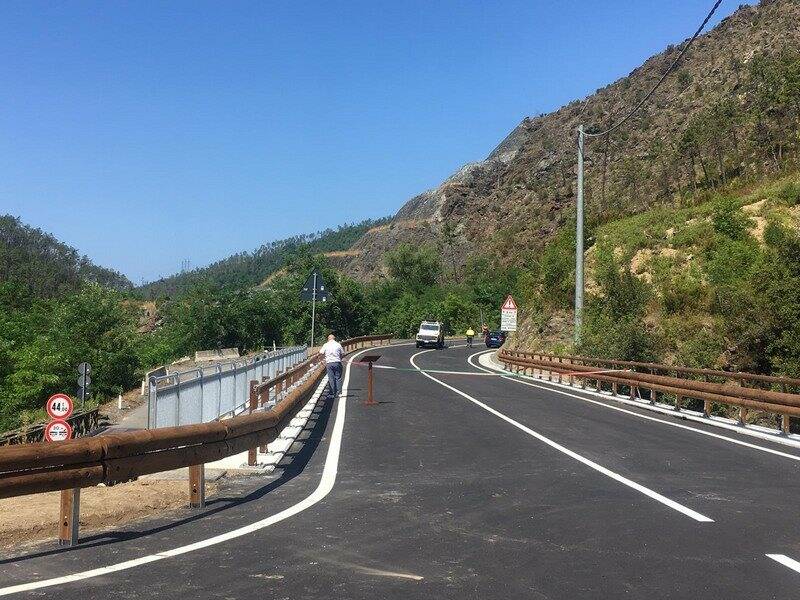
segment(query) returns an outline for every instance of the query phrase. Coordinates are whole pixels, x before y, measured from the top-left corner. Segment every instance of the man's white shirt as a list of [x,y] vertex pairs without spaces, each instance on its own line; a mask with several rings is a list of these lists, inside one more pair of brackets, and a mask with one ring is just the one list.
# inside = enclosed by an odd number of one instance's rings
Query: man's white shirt
[[326,364],[341,362],[344,355],[344,351],[342,346],[337,340],[329,340],[321,347],[319,353],[324,355]]

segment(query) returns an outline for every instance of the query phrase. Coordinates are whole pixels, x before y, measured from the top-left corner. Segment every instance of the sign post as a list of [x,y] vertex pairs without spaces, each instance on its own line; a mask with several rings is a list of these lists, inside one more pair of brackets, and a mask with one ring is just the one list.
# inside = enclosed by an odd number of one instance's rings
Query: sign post
[[509,332],[517,330],[517,311],[518,313],[517,305],[511,295],[508,296],[501,308],[501,330]]
[[[45,409],[51,419],[46,426],[44,432],[44,437],[47,442],[57,443],[71,439],[73,434],[73,429],[67,420],[72,414],[74,407],[73,399],[65,394],[58,393],[51,396],[46,402]],[[80,500],[80,488],[75,488],[68,490],[62,490],[60,497],[59,532],[58,539],[60,545],[74,546],[78,544]],[[89,367],[82,375],[88,377]]]
[[367,363],[368,367],[367,384],[367,397],[365,405],[369,406],[376,405],[373,395],[373,363],[377,361],[380,357],[380,355],[368,355],[361,358],[358,362]]
[[309,277],[300,293],[301,300],[312,301],[312,317],[311,326],[310,347],[314,347],[315,331],[315,313],[317,301],[326,302],[328,298],[328,294],[325,289],[325,285],[321,274],[315,269]]
[[85,401],[88,388],[91,383],[91,379],[90,375],[92,371],[91,365],[86,362],[82,362],[77,368],[79,376],[77,379],[78,391],[78,397],[81,401],[81,410],[85,410]]

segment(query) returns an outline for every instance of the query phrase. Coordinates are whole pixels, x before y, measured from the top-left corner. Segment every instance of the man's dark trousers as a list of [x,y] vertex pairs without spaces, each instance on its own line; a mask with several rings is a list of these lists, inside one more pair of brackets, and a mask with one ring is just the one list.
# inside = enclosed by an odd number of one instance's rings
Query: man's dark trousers
[[328,385],[331,393],[331,397],[337,396],[341,390],[342,368],[342,362],[336,362],[334,363],[327,363],[326,367],[328,379]]

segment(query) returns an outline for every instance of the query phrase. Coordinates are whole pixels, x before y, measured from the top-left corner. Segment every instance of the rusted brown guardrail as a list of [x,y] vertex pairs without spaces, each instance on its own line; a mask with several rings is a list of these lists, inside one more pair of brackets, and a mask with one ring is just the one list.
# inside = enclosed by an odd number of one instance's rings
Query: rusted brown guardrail
[[[203,464],[248,450],[251,457],[255,458],[255,449],[276,439],[285,425],[289,423],[317,384],[325,370],[319,355],[314,355],[271,380],[251,383],[250,413],[225,420],[199,424],[122,433],[53,443],[34,443],[0,448],[0,498],[62,490],[60,540],[73,544],[77,542],[77,490],[103,483],[108,485],[132,480],[139,476],[188,466],[190,470],[190,506],[203,506],[204,488]],[[357,349],[390,342],[391,336],[362,336],[341,342],[347,352]],[[270,395],[271,390],[276,403],[270,409],[258,410]]]
[[[209,462],[263,445],[275,439],[283,425],[292,418],[300,402],[317,383],[323,369],[318,356],[313,356],[274,379],[260,384],[262,391],[278,384],[287,388],[292,384],[298,384],[272,408],[219,421],[200,424],[139,431],[70,440],[58,443],[34,443],[0,448],[0,498],[50,491],[92,486],[102,483],[111,484],[129,480],[141,475]],[[365,336],[343,341],[343,345],[347,351],[390,340],[390,336]]]
[[[513,350],[503,350],[497,356],[510,371],[530,373],[542,378],[546,372],[550,381],[555,374],[559,383],[566,376],[571,386],[576,378],[584,388],[587,381],[594,381],[597,391],[602,391],[604,383],[609,385],[612,394],[617,395],[620,387],[628,387],[631,398],[641,396],[640,390],[648,390],[650,404],[656,403],[658,392],[674,396],[674,409],[679,412],[685,399],[695,399],[703,402],[703,415],[710,416],[714,403],[738,407],[740,424],[745,426],[748,410],[763,411],[780,416],[780,428],[783,434],[789,434],[792,417],[800,417],[800,394],[757,387],[747,387],[747,383],[776,386],[782,390],[795,389],[800,384],[800,380],[745,373],[729,373],[724,371],[676,367],[666,365],[597,359],[575,356],[562,356]],[[699,376],[702,380],[661,375],[656,372],[663,372]],[[724,382],[711,382],[711,378],[724,379]],[[643,373],[634,369],[645,369],[649,372]]]

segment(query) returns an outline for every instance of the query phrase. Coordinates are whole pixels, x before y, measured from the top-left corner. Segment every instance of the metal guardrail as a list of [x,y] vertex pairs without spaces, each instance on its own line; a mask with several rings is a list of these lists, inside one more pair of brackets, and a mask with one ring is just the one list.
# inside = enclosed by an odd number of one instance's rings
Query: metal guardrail
[[[656,404],[659,392],[673,397],[675,411],[682,411],[685,400],[694,399],[703,402],[703,416],[711,416],[715,404],[734,406],[739,409],[738,420],[741,425],[746,425],[748,410],[771,413],[780,416],[780,429],[783,434],[789,434],[792,417],[800,417],[800,394],[782,391],[788,389],[797,389],[800,380],[746,373],[729,373],[724,371],[678,367],[666,365],[597,359],[586,357],[557,355],[513,350],[500,350],[498,357],[508,370],[518,372],[522,371],[542,378],[546,372],[549,381],[556,375],[560,384],[565,376],[570,386],[577,379],[585,389],[586,381],[594,381],[598,392],[603,391],[603,384],[607,384],[612,394],[617,395],[622,387],[627,387],[631,398],[641,397],[641,390],[647,391],[649,403]],[[659,372],[698,376],[703,379],[658,375]],[[747,383],[780,387],[781,391],[759,387],[747,387]]]
[[[258,404],[247,414],[219,421],[77,439],[54,443],[34,443],[0,448],[0,498],[94,486],[101,483],[112,484],[127,481],[142,475],[188,466],[192,468],[275,441],[284,425],[288,424],[325,371],[318,354],[291,368],[275,380],[294,383],[294,387],[285,386],[276,404],[264,410],[258,410]],[[346,351],[390,341],[391,336],[366,336],[343,341]],[[249,386],[263,390],[270,381],[255,381]],[[190,481],[190,489],[196,492],[197,480],[193,475]]]
[[307,356],[307,348],[303,346],[294,346],[264,353],[248,358],[150,378],[148,398],[148,429],[194,424],[212,421],[227,415],[234,415],[243,411],[248,405],[249,381],[271,378],[301,362]]

